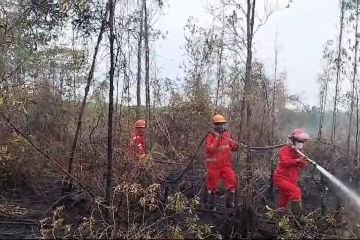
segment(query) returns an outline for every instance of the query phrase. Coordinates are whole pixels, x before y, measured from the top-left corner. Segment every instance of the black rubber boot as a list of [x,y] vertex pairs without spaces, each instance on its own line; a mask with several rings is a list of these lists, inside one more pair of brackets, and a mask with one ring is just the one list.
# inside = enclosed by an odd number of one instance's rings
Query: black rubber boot
[[276,213],[280,216],[282,216],[286,214],[286,208],[285,207],[281,207],[276,209],[275,208],[275,213]]
[[206,207],[208,208],[215,211],[216,210],[215,203],[215,192],[209,191],[207,192]]
[[227,190],[226,203],[226,208],[234,208],[235,206],[234,202],[235,194],[234,192],[228,191]]
[[292,201],[291,204],[291,210],[293,214],[297,217],[300,217],[302,214],[302,202],[300,201]]

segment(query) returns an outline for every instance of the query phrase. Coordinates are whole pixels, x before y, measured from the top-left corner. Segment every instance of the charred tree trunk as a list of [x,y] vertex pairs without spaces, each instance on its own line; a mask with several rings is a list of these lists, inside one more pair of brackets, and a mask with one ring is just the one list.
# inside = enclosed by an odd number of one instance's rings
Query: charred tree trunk
[[[215,106],[218,107],[219,103],[219,98],[220,94],[219,94],[223,79],[222,66],[223,47],[224,46],[221,46],[219,51],[218,58],[218,62],[217,79],[216,95],[215,98]],[[222,42],[221,45],[223,45]]]
[[[73,86],[72,92],[74,101],[76,101],[76,81],[77,71],[78,73],[77,68],[74,67],[73,72]],[[73,63],[75,67],[76,61],[75,46],[75,31],[73,27],[72,30],[72,49],[73,53],[72,58],[73,56]],[[69,102],[70,104],[71,97],[70,95],[69,98]]]
[[141,6],[140,19],[139,25],[140,23],[139,30],[138,46],[137,59],[137,103],[136,116],[137,120],[140,116],[141,100],[141,82],[142,62],[142,49],[143,29],[143,6]]
[[266,144],[271,145],[272,141],[270,133],[267,126],[268,126],[266,119],[270,119],[270,103],[268,90],[268,86],[265,78],[262,77],[261,84],[262,82],[263,91],[265,92],[263,92],[265,99],[263,106],[263,113],[261,126],[258,137],[257,144],[259,144],[261,145],[265,143],[259,141],[261,141],[261,136],[265,136],[266,138],[265,140]]
[[116,84],[116,92],[115,107],[115,113],[116,117],[118,116],[118,112],[119,98],[119,85],[120,73],[117,77]]
[[109,1],[106,5],[105,11],[105,15],[103,18],[100,30],[98,35],[96,44],[89,73],[88,73],[86,86],[85,87],[85,92],[80,109],[79,114],[77,121],[77,124],[75,134],[73,141],[69,160],[68,167],[68,172],[71,174],[74,157],[79,136],[82,124],[82,120],[86,105],[87,97],[89,92],[95,69],[97,56],[102,38],[106,28],[106,22],[108,14],[109,5]]
[[109,8],[110,10],[109,21],[110,37],[109,35],[110,49],[110,63],[109,80],[110,84],[109,89],[109,99],[108,122],[108,140],[107,163],[106,186],[106,191],[105,200],[107,204],[110,204],[112,185],[112,173],[113,151],[113,107],[114,77],[115,70],[114,51],[114,42],[115,38],[114,29],[114,18],[115,4],[113,0],[110,0]]
[[355,158],[352,160],[354,161],[353,165],[355,166],[356,172],[356,182],[360,183],[360,177],[359,160],[359,149],[358,151],[359,143],[359,97],[358,82],[356,85],[356,127],[355,146]]
[[[120,48],[118,48],[116,52],[115,63],[116,64],[115,69],[117,66],[116,79],[116,88],[115,107],[115,125],[116,125],[118,118],[119,91],[119,83],[120,79],[121,71],[125,64],[123,61],[124,60],[118,60],[123,58],[126,60],[124,56],[125,56],[125,53],[122,52]],[[123,33],[119,33],[116,38],[117,41],[116,42],[117,46],[122,46],[123,44]],[[119,63],[120,61],[120,65]]]
[[[216,108],[218,107],[219,103],[219,94],[221,86],[222,88],[223,78],[223,66],[222,62],[224,47],[224,26],[223,26],[221,34],[221,40],[219,48],[218,56],[217,71],[217,83],[215,100],[215,104]],[[224,22],[224,18],[223,16],[223,20]],[[224,17],[224,12],[223,15]]]
[[4,27],[0,32],[0,75],[1,79],[0,79],[2,95],[7,95],[9,88],[9,78],[8,80],[6,76],[7,74],[7,63],[6,59],[8,54],[8,48],[6,42],[7,37],[9,32],[8,33],[8,28],[9,27],[5,26]]
[[[245,91],[246,121],[246,134],[245,136],[246,142],[249,146],[251,143],[251,129],[250,127],[252,114],[251,103],[250,99],[252,94],[252,44],[253,38],[254,22],[255,8],[256,0],[248,0],[247,2],[248,6],[247,15],[247,59],[246,63],[245,82]],[[251,165],[250,163],[247,165]]]
[[272,99],[271,124],[271,143],[274,144],[275,132],[274,130],[275,126],[275,110],[276,92],[277,77],[278,59],[278,54],[277,35],[277,31],[275,37],[274,57],[274,77],[272,91]]
[[247,238],[249,231],[251,231],[253,227],[253,206],[252,202],[253,198],[253,190],[251,184],[252,176],[251,151],[250,147],[251,143],[251,128],[252,110],[251,106],[252,88],[252,46],[254,31],[254,24],[255,12],[256,0],[247,0],[247,10],[246,19],[247,23],[246,34],[246,42],[247,54],[245,76],[245,84],[244,88],[245,92],[243,100],[243,106],[241,107],[243,112],[241,116],[245,116],[244,112],[246,109],[245,142],[248,146],[247,151],[247,155],[245,161],[245,167],[246,171],[245,180],[245,186],[243,200],[243,206],[241,210],[241,222],[239,231],[242,238]]
[[327,72],[323,81],[323,85],[320,94],[320,114],[319,119],[318,136],[318,140],[320,140],[322,139],[323,127],[325,116],[326,110],[326,106],[328,89],[329,77]]
[[[127,76],[126,79],[126,83],[127,107],[127,115],[130,116],[130,80],[131,82],[130,78],[131,70],[130,72],[131,62],[131,54],[132,50],[131,43],[130,31],[128,31],[127,34],[128,55],[127,58],[127,68],[125,72]],[[130,118],[127,118],[127,124],[129,127],[130,123]]]
[[358,91],[359,91],[357,88],[356,93],[356,129],[355,146],[355,155],[357,160],[359,157],[359,150],[358,152],[359,144],[359,122],[360,124],[359,119],[359,95]]
[[[145,81],[146,101],[147,121],[147,125],[149,128],[151,119],[151,115],[150,88],[150,59],[149,38],[149,28],[148,15],[147,4],[146,0],[143,0],[144,22],[144,33],[145,53]],[[151,145],[151,140],[150,142],[150,147]],[[149,135],[151,136],[151,132]]]
[[337,108],[339,91],[339,87],[340,77],[342,66],[342,49],[343,29],[344,25],[345,5],[344,0],[342,0],[341,3],[340,25],[339,38],[338,46],[338,50],[336,62],[336,68],[337,70],[336,75],[335,90],[334,105],[333,109],[332,126],[331,139],[331,143],[335,143],[336,134],[337,114]]
[[354,55],[353,72],[352,81],[351,86],[352,84],[351,98],[350,109],[349,124],[348,128],[347,145],[347,157],[348,159],[350,155],[351,145],[351,133],[353,116],[355,96],[355,87],[357,75],[357,66],[358,58],[357,60],[358,52],[358,46],[359,42],[358,37],[358,30],[359,10],[359,1],[355,1],[357,2],[356,6],[355,33],[355,38]]
[[[335,91],[334,104],[333,113],[332,126],[331,139],[331,143],[335,143],[336,135],[337,115],[337,105],[338,101],[339,89],[340,76],[342,68],[342,44],[343,32],[344,22],[345,8],[345,4],[344,0],[342,0],[341,3],[340,24],[339,40],[338,45],[338,52],[336,62],[336,66],[337,70],[336,74]],[[340,218],[341,206],[342,205],[341,200],[339,197],[337,200],[336,207],[336,211],[337,211],[339,215],[339,220]]]
[[[272,95],[271,114],[271,118],[270,117],[270,111],[269,114],[269,119],[271,119],[271,132],[270,136],[271,138],[269,144],[274,144],[275,142],[275,112],[276,92],[277,80],[278,60],[278,34],[277,30],[275,35],[274,54],[274,76],[272,90]],[[273,182],[273,176],[275,169],[271,160],[270,180],[269,193],[270,198],[272,199],[274,198],[273,189],[274,189]]]
[[318,140],[321,140],[322,138],[323,121],[323,114],[324,98],[324,89],[321,89],[320,92],[320,103],[319,114],[319,118],[318,135]]

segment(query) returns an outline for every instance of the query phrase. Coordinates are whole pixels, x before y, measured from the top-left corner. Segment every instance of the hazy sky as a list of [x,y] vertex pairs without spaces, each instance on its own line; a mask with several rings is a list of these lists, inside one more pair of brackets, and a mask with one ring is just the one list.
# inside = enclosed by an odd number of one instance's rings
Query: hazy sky
[[[287,72],[288,80],[286,84],[289,94],[303,94],[303,98],[306,103],[313,105],[318,104],[318,91],[317,76],[321,71],[322,64],[321,60],[323,45],[329,39],[336,37],[338,27],[339,5],[338,0],[294,0],[290,8],[275,13],[256,35],[255,40],[255,57],[265,63],[266,69],[268,73],[272,74],[274,54],[274,42],[276,29],[278,29],[278,42],[281,47],[279,54],[279,70]],[[165,16],[161,17],[156,26],[162,30],[169,32],[166,39],[160,41],[157,45],[158,60],[160,64],[162,75],[173,79],[183,77],[183,73],[179,66],[183,58],[184,51],[182,49],[184,42],[184,32],[183,28],[189,16],[193,16],[200,20],[200,24],[205,24],[212,20],[206,10],[207,0],[168,0],[168,5],[165,9]]]

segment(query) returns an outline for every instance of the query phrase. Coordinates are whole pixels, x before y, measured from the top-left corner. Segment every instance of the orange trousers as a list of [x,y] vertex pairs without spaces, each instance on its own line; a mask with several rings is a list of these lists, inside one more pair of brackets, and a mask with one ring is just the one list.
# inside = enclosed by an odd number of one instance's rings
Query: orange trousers
[[284,177],[280,175],[274,175],[273,179],[274,181],[275,186],[277,186],[279,193],[278,207],[286,207],[289,201],[301,201],[302,195],[301,190],[297,184],[296,182],[291,181]]
[[236,188],[236,176],[231,166],[228,167],[216,168],[207,168],[207,176],[206,180],[207,190],[209,190],[215,192],[217,189],[219,180],[223,180],[225,185],[226,189],[232,192],[235,192]]

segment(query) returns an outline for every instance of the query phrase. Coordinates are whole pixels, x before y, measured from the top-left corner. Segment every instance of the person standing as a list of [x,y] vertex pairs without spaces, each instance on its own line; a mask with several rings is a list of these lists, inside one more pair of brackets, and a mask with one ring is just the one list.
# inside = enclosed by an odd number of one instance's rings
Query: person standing
[[296,214],[300,213],[302,209],[302,195],[300,187],[298,186],[298,182],[300,178],[300,169],[306,167],[309,163],[308,159],[304,157],[299,156],[295,149],[297,149],[301,151],[304,147],[304,143],[310,139],[309,134],[304,131],[304,129],[297,128],[292,131],[290,135],[286,145],[279,150],[279,157],[278,161],[277,166],[274,173],[273,178],[274,185],[278,188],[279,192],[278,208],[276,211],[280,213],[284,212],[289,202],[291,203],[291,207],[292,211]]
[[145,140],[146,128],[146,124],[145,120],[140,119],[135,122],[133,126],[134,128],[130,141],[130,154],[136,159],[141,159],[145,157],[146,155],[146,147]]
[[217,190],[219,180],[223,180],[225,187],[227,190],[226,207],[234,207],[234,198],[237,184],[236,177],[232,164],[232,152],[237,151],[238,146],[232,139],[230,133],[226,129],[226,121],[223,115],[217,114],[212,118],[213,126],[213,130],[207,134],[205,145],[205,159],[207,172],[206,181],[207,192],[206,201],[210,206],[211,208],[215,209],[215,193]]

